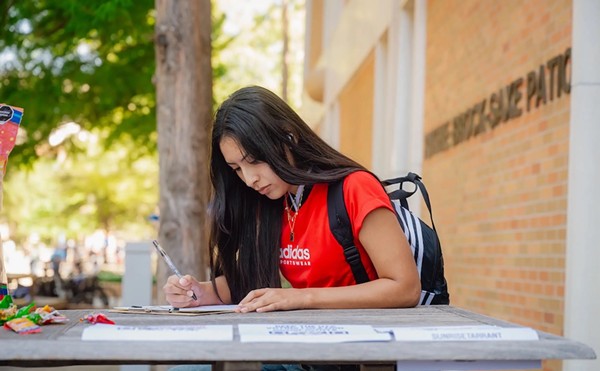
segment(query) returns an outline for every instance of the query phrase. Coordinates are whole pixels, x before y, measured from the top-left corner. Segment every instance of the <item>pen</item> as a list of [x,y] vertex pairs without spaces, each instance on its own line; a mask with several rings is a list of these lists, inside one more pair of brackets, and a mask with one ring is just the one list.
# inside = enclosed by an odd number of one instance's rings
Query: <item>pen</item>
[[[153,240],[153,244],[166,263],[176,275],[180,278],[182,277],[181,273],[179,271],[165,251],[158,242],[157,240]],[[198,300],[194,292],[192,295],[193,300]]]

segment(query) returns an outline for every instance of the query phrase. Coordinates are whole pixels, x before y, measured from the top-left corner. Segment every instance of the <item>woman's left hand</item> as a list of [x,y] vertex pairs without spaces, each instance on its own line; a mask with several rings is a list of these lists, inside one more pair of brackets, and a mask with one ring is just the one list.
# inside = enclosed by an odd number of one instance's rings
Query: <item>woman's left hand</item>
[[265,312],[281,310],[288,310],[301,309],[307,307],[306,303],[308,292],[305,290],[288,288],[284,289],[278,288],[263,288],[251,291],[239,304],[237,311],[243,313],[255,311],[258,312]]

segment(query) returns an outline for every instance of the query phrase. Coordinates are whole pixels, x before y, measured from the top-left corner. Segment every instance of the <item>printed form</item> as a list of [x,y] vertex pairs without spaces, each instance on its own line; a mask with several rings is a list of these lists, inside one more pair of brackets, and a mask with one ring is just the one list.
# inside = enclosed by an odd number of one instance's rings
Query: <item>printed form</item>
[[197,325],[191,326],[187,325],[135,326],[123,326],[103,324],[96,324],[85,328],[82,334],[82,340],[87,341],[175,341],[233,341],[233,330],[232,325]]
[[383,333],[376,331],[371,325],[343,325],[321,324],[238,324],[241,342],[290,342],[313,343],[329,343],[348,342],[371,341],[390,341],[392,336],[388,333]]

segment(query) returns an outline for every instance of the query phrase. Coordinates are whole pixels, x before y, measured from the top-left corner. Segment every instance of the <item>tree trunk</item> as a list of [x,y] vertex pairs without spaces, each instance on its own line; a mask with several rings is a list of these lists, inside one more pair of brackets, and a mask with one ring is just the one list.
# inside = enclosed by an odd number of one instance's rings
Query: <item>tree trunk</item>
[[[182,274],[190,274],[200,280],[206,280],[208,256],[206,218],[210,185],[208,164],[212,113],[211,25],[211,0],[156,0],[157,19],[155,28],[157,108],[160,198],[159,203],[160,213],[159,240]],[[157,278],[158,302],[165,302],[161,288],[172,271],[159,258]]]

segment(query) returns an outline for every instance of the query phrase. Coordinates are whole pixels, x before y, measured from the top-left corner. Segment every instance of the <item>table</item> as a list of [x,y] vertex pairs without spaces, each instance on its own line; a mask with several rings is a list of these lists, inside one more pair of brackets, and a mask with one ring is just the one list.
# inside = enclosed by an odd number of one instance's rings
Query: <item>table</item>
[[25,367],[106,364],[163,364],[214,363],[217,370],[258,369],[262,363],[352,363],[364,365],[364,369],[381,369],[381,365],[398,365],[398,369],[443,369],[447,367],[443,362],[454,361],[452,369],[481,367],[487,362],[497,369],[513,367],[515,360],[529,367],[538,368],[543,359],[595,359],[595,352],[588,345],[539,331],[539,340],[531,341],[407,342],[366,342],[329,344],[299,343],[240,343],[236,325],[243,323],[300,324],[370,324],[378,327],[476,325],[518,326],[513,324],[451,306],[425,306],[416,308],[402,309],[320,310],[304,310],[281,312],[236,314],[230,313],[199,316],[187,316],[105,313],[119,325],[145,326],[149,325],[216,324],[234,324],[234,341],[227,342],[104,341],[81,341],[82,330],[88,325],[78,319],[92,310],[66,310],[60,311],[71,319],[68,324],[44,326],[41,334],[19,335],[10,331],[0,330],[0,365]]

